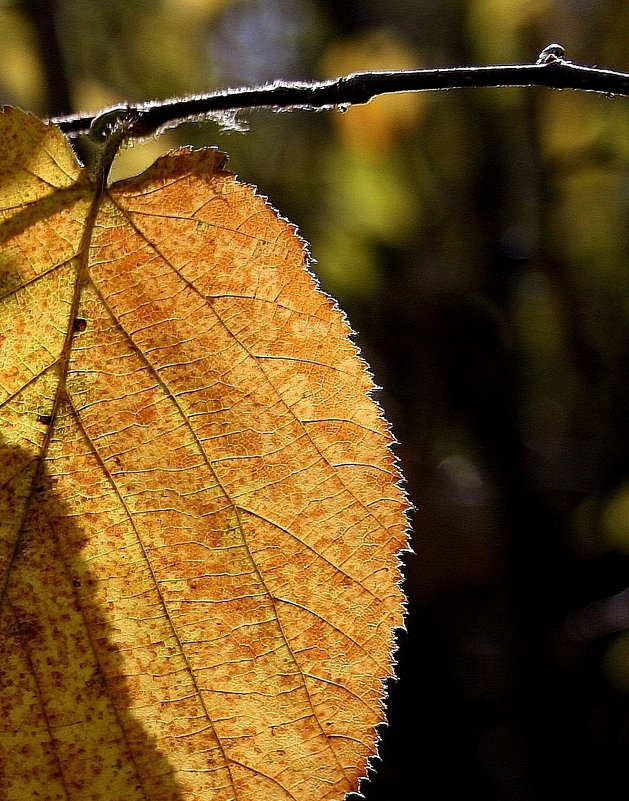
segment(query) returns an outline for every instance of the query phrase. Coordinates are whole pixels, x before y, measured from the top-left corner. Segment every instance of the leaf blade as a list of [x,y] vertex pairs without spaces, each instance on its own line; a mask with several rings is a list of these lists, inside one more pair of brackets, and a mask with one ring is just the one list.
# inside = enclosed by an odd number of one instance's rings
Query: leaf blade
[[[181,150],[161,160],[140,177],[112,186],[103,198],[89,234],[89,280],[81,288],[76,314],[86,325],[72,335],[47,448],[48,473],[54,488],[45,508],[60,551],[66,554],[66,581],[79,582],[75,594],[109,696],[135,763],[135,781],[146,799],[167,797],[151,777],[151,750],[129,736],[138,725],[168,758],[180,798],[200,798],[212,789],[217,799],[271,797],[334,799],[355,788],[374,749],[374,728],[381,719],[382,679],[391,674],[392,629],[403,622],[397,553],[405,545],[406,505],[389,447],[390,435],[369,395],[371,382],[352,345],[347,324],[331,300],[315,289],[301,242],[265,201],[223,169],[224,157],[214,151]],[[124,675],[125,690],[116,698],[117,674]]]

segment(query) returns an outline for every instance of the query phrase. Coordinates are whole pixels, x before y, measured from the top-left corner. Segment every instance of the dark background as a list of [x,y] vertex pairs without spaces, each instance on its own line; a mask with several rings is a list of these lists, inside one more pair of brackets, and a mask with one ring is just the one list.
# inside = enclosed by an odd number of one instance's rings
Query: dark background
[[[624,792],[629,756],[629,594],[619,595],[629,584],[629,110],[627,100],[567,91],[486,89],[389,97],[343,112],[239,115],[249,133],[228,132],[211,123],[190,125],[128,151],[117,171],[137,171],[175,143],[216,144],[230,153],[232,169],[261,188],[311,243],[320,282],[345,308],[380,387],[378,397],[393,424],[413,514],[413,555],[407,560],[408,631],[399,635],[399,681],[390,687],[389,727],[382,730],[381,763],[363,790],[368,800],[479,797],[489,801],[615,798]],[[550,41],[561,41],[572,61],[628,70],[629,4],[624,0],[361,0],[108,0],[0,3],[0,100],[46,115],[271,80],[333,77],[356,70],[531,62]]]

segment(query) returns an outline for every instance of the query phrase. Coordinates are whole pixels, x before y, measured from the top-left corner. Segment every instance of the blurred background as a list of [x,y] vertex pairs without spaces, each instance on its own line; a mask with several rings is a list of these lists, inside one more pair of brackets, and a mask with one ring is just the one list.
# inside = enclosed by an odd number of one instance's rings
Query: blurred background
[[[629,395],[629,107],[626,99],[540,89],[484,89],[385,97],[344,112],[247,112],[235,120],[250,130],[241,134],[212,123],[188,125],[128,150],[115,170],[135,173],[176,143],[214,144],[229,152],[231,168],[266,194],[311,244],[318,280],[344,307],[380,387],[378,398],[392,423],[413,513],[413,556],[407,556],[408,630],[399,636],[399,680],[390,687],[389,726],[382,729],[381,762],[363,790],[367,800],[482,797],[488,801],[617,798],[629,766]],[[359,70],[531,62],[550,41],[560,41],[573,61],[629,70],[629,4],[624,0],[143,0],[67,0],[0,3],[0,99],[44,116],[280,79],[321,79]]]

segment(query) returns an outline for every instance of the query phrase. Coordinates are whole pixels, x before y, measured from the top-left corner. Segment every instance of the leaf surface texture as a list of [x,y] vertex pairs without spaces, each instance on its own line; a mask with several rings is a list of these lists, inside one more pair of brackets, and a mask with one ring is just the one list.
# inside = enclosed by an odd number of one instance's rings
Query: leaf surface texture
[[355,790],[375,749],[375,726],[382,721],[382,681],[392,673],[393,629],[403,624],[397,553],[405,546],[406,504],[389,446],[391,435],[370,395],[372,384],[341,313],[313,283],[302,241],[262,198],[224,169],[224,156],[214,150],[178,150],[159,160],[146,173],[102,190],[90,181],[60,131],[16,110],[6,109],[0,118],[4,151],[0,168],[0,567],[1,593],[0,686],[0,796],[8,801],[163,801],[283,799],[325,801]]

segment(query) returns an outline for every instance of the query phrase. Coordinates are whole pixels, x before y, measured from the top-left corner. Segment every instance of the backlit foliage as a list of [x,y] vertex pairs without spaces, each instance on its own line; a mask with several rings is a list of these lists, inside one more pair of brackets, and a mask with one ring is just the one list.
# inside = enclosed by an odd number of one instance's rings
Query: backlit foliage
[[144,174],[102,190],[79,165],[60,131],[14,109],[5,109],[0,121],[4,149],[0,171],[0,568],[1,582],[0,691],[0,796],[7,801],[46,799],[121,801],[340,799],[356,786],[375,750],[375,726],[382,721],[382,681],[392,673],[393,630],[403,622],[397,554],[405,544],[406,506],[391,453],[389,431],[370,395],[372,385],[340,310],[316,288],[306,266],[304,244],[265,201],[223,168],[225,157],[215,150],[180,149],[159,161]]

